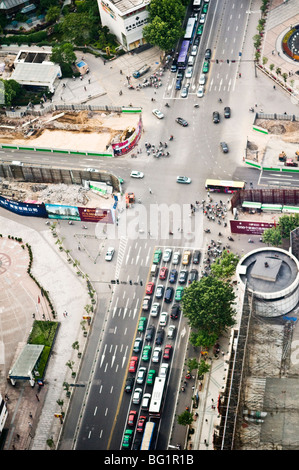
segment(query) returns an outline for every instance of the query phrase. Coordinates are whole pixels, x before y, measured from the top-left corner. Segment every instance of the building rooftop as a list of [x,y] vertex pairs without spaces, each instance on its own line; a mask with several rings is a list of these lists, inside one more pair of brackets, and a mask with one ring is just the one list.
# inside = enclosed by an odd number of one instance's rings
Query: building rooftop
[[110,0],[113,5],[122,13],[124,14],[132,10],[141,8],[149,4],[151,2],[148,0]]
[[292,285],[298,275],[298,268],[295,259],[288,253],[279,249],[278,250],[274,249],[262,249],[253,251],[246,256],[240,262],[240,266],[239,273],[240,277],[243,282],[247,281],[247,286],[252,290],[256,292],[271,293],[282,291]]

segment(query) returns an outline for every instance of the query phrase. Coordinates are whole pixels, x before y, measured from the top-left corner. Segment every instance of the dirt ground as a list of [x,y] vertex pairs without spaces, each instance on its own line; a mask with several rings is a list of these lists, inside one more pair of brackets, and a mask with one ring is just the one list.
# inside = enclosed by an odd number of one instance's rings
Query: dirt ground
[[268,134],[263,134],[253,130],[248,134],[247,158],[266,165],[277,166],[281,166],[281,164],[278,160],[278,155],[284,150],[288,158],[296,159],[295,151],[299,151],[299,122],[282,121],[276,120],[258,119],[254,124],[268,130]]
[[17,145],[62,149],[66,150],[95,151],[104,151],[113,141],[120,142],[124,140],[134,131],[138,121],[138,116],[135,114],[129,114],[101,112],[93,112],[85,111],[73,112],[68,111],[64,112],[58,111],[48,114],[37,119],[32,116],[25,116],[19,120],[8,118],[2,115],[0,119],[0,143],[13,143]]
[[37,203],[54,204],[58,204],[84,207],[110,209],[113,203],[112,196],[108,194],[104,196],[100,196],[98,192],[87,189],[79,185],[68,185],[63,183],[59,184],[46,184],[18,182],[11,181],[9,182],[4,182],[5,189],[3,189],[3,185],[0,184],[0,192],[3,197],[11,198],[19,201]]

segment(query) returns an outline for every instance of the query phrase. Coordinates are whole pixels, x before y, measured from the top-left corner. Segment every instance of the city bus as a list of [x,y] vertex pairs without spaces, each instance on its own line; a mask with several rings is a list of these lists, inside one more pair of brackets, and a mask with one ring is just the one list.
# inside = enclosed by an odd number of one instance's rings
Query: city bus
[[164,393],[166,384],[166,379],[165,377],[161,377],[157,376],[155,380],[150,404],[149,409],[149,415],[156,418],[160,418],[164,397]]
[[153,436],[155,428],[155,423],[151,421],[148,421],[145,426],[145,430],[144,431],[142,440],[140,450],[150,450]]
[[194,18],[189,18],[185,32],[184,38],[185,40],[189,40],[191,42],[194,36],[196,29],[196,19]]
[[187,65],[188,58],[188,54],[190,43],[190,41],[188,40],[183,40],[179,54],[177,62],[178,69],[185,69]]
[[211,179],[207,179],[205,183],[205,188],[207,191],[216,192],[232,193],[245,188],[245,182],[240,181],[218,180]]
[[198,10],[199,12],[201,5],[201,1],[203,0],[193,0],[193,11],[197,12]]

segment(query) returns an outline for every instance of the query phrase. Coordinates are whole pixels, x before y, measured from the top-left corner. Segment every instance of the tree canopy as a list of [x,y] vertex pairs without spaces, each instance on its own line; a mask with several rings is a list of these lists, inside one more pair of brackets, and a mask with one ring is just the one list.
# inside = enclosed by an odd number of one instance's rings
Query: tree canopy
[[80,13],[76,12],[77,13],[70,13],[65,16],[59,24],[59,28],[65,38],[73,43],[77,45],[83,45],[91,40],[95,36],[97,36],[97,18],[93,14],[88,12],[84,12]]
[[156,45],[161,49],[166,51],[174,48],[178,40],[183,36],[184,32],[181,25],[185,14],[185,8],[180,0],[152,0],[148,7],[150,23],[144,27],[143,31],[144,39],[151,44]]
[[190,325],[195,331],[191,334],[190,340],[192,344],[200,346],[211,346],[216,340],[227,328],[232,327],[235,323],[234,317],[235,311],[233,307],[235,299],[235,295],[232,286],[227,282],[212,276],[202,277],[199,281],[194,282],[184,291],[184,295],[182,300],[184,316],[187,318]]
[[76,56],[74,52],[73,45],[69,43],[65,43],[65,44],[54,46],[52,50],[51,59],[54,63],[57,63],[61,65],[64,64],[69,64],[69,65],[76,61]]

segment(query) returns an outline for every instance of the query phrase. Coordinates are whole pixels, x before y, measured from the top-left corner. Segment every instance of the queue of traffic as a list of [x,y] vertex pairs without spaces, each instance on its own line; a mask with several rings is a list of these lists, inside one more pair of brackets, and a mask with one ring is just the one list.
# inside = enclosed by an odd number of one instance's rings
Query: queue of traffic
[[[181,312],[181,302],[184,292],[184,288],[189,284],[198,279],[198,271],[196,267],[200,261],[200,251],[188,249],[184,250],[174,248],[157,248],[154,252],[152,264],[149,275],[150,279],[145,288],[145,293],[133,348],[133,354],[129,362],[128,375],[125,386],[125,391],[130,397],[126,426],[122,439],[121,449],[131,449],[135,450],[144,449],[148,450],[150,446],[154,446],[154,441],[157,437],[159,422],[162,413],[176,342],[176,332],[178,328],[175,322],[180,322]],[[156,422],[155,432],[149,441],[144,432],[148,422]]]

